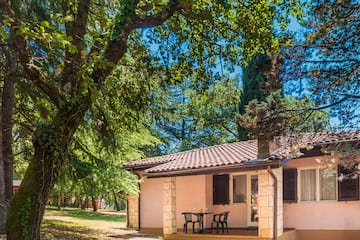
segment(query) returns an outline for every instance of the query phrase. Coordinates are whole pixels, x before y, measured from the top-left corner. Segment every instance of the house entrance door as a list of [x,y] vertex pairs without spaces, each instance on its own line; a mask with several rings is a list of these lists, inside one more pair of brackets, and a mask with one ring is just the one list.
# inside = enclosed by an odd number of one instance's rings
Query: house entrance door
[[248,181],[250,186],[249,187],[248,199],[250,199],[250,201],[248,201],[248,225],[251,226],[258,226],[258,176],[256,175],[252,175],[248,177],[250,177],[250,181]]

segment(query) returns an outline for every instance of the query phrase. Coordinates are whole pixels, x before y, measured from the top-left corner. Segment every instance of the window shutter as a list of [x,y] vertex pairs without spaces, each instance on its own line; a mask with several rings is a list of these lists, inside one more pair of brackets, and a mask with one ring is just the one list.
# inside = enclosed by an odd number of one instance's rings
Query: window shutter
[[[338,200],[340,201],[344,201],[359,200],[359,178],[355,178],[357,179],[346,179],[342,181],[338,181]],[[344,175],[349,174],[351,170],[347,169],[346,169],[342,166],[338,165],[338,175],[340,176],[342,172]]]
[[220,175],[213,175],[213,204],[229,204],[229,175],[227,174],[224,174]]
[[283,169],[283,201],[286,202],[296,202],[297,200],[297,169]]

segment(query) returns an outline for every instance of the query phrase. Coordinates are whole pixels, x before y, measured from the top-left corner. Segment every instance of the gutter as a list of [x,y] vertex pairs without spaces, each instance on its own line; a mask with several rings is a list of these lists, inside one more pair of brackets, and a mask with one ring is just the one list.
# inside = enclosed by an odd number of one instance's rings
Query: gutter
[[277,204],[278,200],[278,181],[275,175],[271,169],[270,165],[269,165],[267,170],[270,175],[274,181],[274,197],[273,202],[274,206],[273,213],[274,220],[273,221],[273,240],[277,240],[277,214],[278,208]]

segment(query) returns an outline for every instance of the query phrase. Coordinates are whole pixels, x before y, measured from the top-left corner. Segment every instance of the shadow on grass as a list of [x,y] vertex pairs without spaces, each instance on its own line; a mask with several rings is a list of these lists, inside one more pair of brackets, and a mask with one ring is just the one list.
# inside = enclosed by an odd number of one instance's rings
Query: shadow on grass
[[54,215],[65,216],[76,218],[84,220],[92,220],[103,221],[120,222],[124,222],[126,221],[126,217],[125,215],[121,215],[117,212],[110,213],[108,212],[95,212],[91,210],[86,210],[75,208],[63,208],[59,210],[55,207],[47,207],[46,211],[50,212]]
[[48,240],[58,239],[75,240],[91,240],[100,239],[97,237],[93,237],[97,235],[95,230],[90,229],[74,223],[61,221],[59,220],[46,220],[42,223],[41,234],[41,239]]

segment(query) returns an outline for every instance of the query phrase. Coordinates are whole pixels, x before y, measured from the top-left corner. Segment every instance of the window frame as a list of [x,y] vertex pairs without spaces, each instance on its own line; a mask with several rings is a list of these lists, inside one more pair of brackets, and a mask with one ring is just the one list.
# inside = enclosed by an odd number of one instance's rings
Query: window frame
[[[338,181],[338,185],[337,183],[338,189],[339,189],[337,193],[337,197],[338,201],[356,201],[360,200],[360,191],[359,187],[360,183],[359,177],[354,181],[356,181],[355,185],[356,189],[355,197],[351,198],[345,198],[341,196],[342,191],[341,191],[343,187],[342,182]],[[338,176],[341,172],[343,171],[341,171],[342,167],[341,165],[338,165],[337,172]],[[345,181],[349,181],[349,180],[343,180]]]
[[[213,177],[213,187],[212,185],[213,191],[213,195],[212,193],[213,201],[213,205],[225,205],[230,204],[230,193],[229,195],[230,189],[230,175],[228,174],[214,174]],[[221,191],[225,191],[225,196],[225,200],[220,202],[217,196],[220,196],[217,194],[219,194],[217,190],[218,184],[215,183],[217,178],[221,178],[224,177],[226,181],[222,182],[227,186],[225,187],[220,189]],[[220,192],[223,193],[224,193],[224,192]]]
[[[338,171],[335,171],[335,177],[336,181],[335,188],[335,194],[336,198],[332,200],[321,200],[320,197],[321,194],[320,189],[320,169],[324,169],[326,167],[321,166],[317,166],[315,167],[308,167],[298,168],[297,171],[297,179],[298,185],[297,187],[298,203],[304,203],[323,202],[335,202],[339,201],[339,184],[337,180],[338,176]],[[306,201],[302,200],[301,191],[301,171],[303,171],[304,170],[314,170],[316,171],[315,176],[315,200]]]
[[[298,169],[296,168],[283,168],[283,182],[282,180],[283,186],[283,202],[286,203],[294,203],[298,202]],[[287,189],[285,189],[285,182],[287,178],[285,180],[285,172],[287,172],[288,176],[291,175],[291,177],[294,182],[292,183],[287,184],[286,187],[293,188],[294,188],[294,191],[290,193],[293,193],[291,194],[286,194],[288,196],[292,195],[291,198],[293,199],[284,199],[285,195],[285,192]]]
[[[234,173],[236,174],[231,174],[230,183],[229,190],[230,188],[230,204],[247,204],[248,200],[249,190],[249,173]],[[243,202],[234,202],[234,184],[233,186],[234,181],[234,177],[236,177],[237,176],[245,176],[245,181],[246,188],[245,197],[245,201]]]
[[320,174],[321,176],[321,170],[325,169],[327,169],[323,167],[319,167],[318,169],[318,173],[317,177],[320,179],[318,180],[319,184],[318,195],[319,201],[323,202],[330,201],[339,201],[338,198],[339,191],[339,187],[338,174],[337,169],[334,171],[335,175],[335,199],[321,199],[321,179]]

